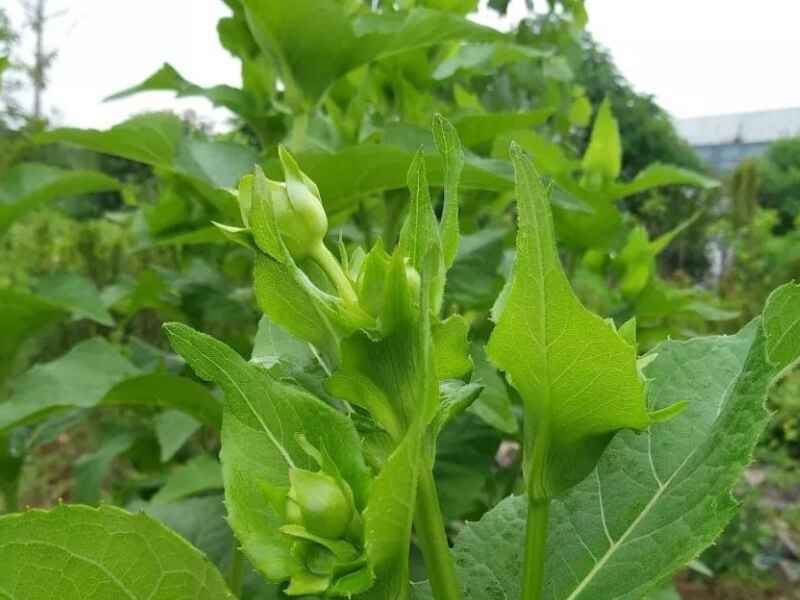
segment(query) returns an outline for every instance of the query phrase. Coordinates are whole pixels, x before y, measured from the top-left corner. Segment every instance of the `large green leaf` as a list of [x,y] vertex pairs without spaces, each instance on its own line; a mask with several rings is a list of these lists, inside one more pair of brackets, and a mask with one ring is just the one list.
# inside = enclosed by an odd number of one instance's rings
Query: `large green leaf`
[[40,419],[57,411],[76,408],[90,408],[101,404],[108,405],[158,406],[179,409],[212,426],[219,426],[221,412],[218,402],[204,387],[193,381],[167,373],[143,374],[121,354],[117,348],[102,338],[91,338],[75,346],[63,356],[51,362],[37,365],[13,381],[7,401],[0,403],[0,432]]
[[[560,263],[554,236],[553,223],[545,189],[530,161],[519,147],[513,146],[511,155],[517,175],[517,195],[519,218],[516,259],[509,294],[501,296],[496,312],[497,323],[487,346],[488,354],[493,363],[506,373],[512,384],[521,394],[525,407],[525,466],[529,492],[540,498],[548,498],[563,492],[590,473],[604,448],[619,429],[645,429],[652,420],[645,407],[644,383],[638,371],[636,348],[619,334],[613,325],[583,307],[573,291]],[[534,461],[539,463],[536,472],[530,472]]]
[[[613,440],[593,474],[566,495],[554,501],[551,509],[544,597],[550,600],[582,600],[600,598],[639,599],[715,540],[738,507],[730,491],[752,457],[752,451],[769,417],[763,403],[770,384],[800,358],[800,336],[793,335],[800,327],[800,285],[788,284],[772,294],[762,316],[734,336],[708,337],[684,342],[666,341],[653,351],[654,360],[645,370],[650,381],[649,407],[656,411],[683,400],[689,403],[683,413],[641,435],[623,431]],[[478,523],[469,525],[456,541],[455,552],[469,599],[510,600],[518,598],[527,502],[522,496],[507,498]]]
[[34,510],[0,518],[0,593],[7,598],[17,600],[76,600],[120,598],[131,600],[174,600],[181,597],[202,600],[234,600],[221,575],[205,557],[182,538],[144,514],[135,515],[114,507],[91,508],[79,505],[64,505],[49,511]]
[[269,500],[268,490],[288,489],[289,471],[292,467],[316,470],[315,464],[297,438],[301,433],[311,445],[327,452],[353,490],[357,507],[363,508],[366,502],[369,473],[361,455],[358,434],[348,418],[301,389],[272,379],[262,367],[248,362],[223,343],[181,324],[172,323],[165,326],[172,344],[203,379],[216,382],[225,392],[226,401],[222,440],[223,446],[222,460],[229,520],[246,553],[256,567],[273,580],[287,579],[296,570],[295,560],[290,553],[290,546],[279,529],[286,521]]
[[0,177],[0,235],[20,216],[48,202],[56,199],[91,193],[118,189],[120,185],[116,180],[99,172],[83,170],[72,170],[36,163],[24,163],[13,166]]
[[382,14],[372,13],[353,18],[349,17],[344,6],[335,0],[274,0],[270,2],[243,0],[250,28],[263,51],[275,58],[288,85],[290,96],[295,94],[312,102],[321,97],[331,83],[355,67],[371,61],[452,40],[463,39],[490,41],[502,38],[501,34],[489,28],[481,26],[455,14],[419,8],[406,13]]
[[[335,153],[316,151],[300,152],[297,158],[305,173],[318,185],[326,210],[330,214],[350,209],[359,198],[389,190],[400,189],[406,186],[406,174],[414,156],[414,151],[390,144],[369,144],[348,147]],[[461,188],[495,191],[507,191],[513,187],[513,178],[506,162],[466,157],[459,184]],[[428,180],[431,185],[442,186],[445,179],[444,163],[438,154],[425,154],[425,161]],[[278,160],[267,162],[265,170],[269,176],[276,178],[281,175]]]
[[230,197],[215,188],[234,188],[239,180],[257,161],[257,152],[251,147],[228,141],[210,140],[198,135],[185,133],[183,124],[178,117],[170,113],[150,113],[136,116],[107,130],[65,128],[52,130],[36,136],[39,143],[64,142],[98,152],[119,156],[160,168],[179,177],[192,185],[194,189],[214,205],[219,213],[226,217],[238,218],[238,211]]

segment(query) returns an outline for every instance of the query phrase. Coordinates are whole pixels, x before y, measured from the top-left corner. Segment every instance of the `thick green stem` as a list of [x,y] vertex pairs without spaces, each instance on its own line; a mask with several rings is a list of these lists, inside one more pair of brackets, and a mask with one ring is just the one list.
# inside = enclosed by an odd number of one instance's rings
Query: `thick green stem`
[[542,596],[544,575],[545,552],[550,499],[529,499],[528,509],[523,584],[522,599],[527,600],[539,600]]
[[434,598],[438,600],[460,600],[462,596],[447,538],[434,480],[431,469],[422,467],[418,487],[414,523],[418,545],[422,552]]
[[354,304],[358,304],[358,298],[352,284],[335,257],[325,245],[324,242],[320,242],[309,254],[322,268],[334,284],[341,298],[347,303]]
[[543,595],[544,570],[550,497],[546,480],[547,457],[550,445],[550,427],[548,419],[526,412],[525,451],[530,462],[530,467],[526,474],[528,497],[528,507],[522,596],[523,600],[540,600]]

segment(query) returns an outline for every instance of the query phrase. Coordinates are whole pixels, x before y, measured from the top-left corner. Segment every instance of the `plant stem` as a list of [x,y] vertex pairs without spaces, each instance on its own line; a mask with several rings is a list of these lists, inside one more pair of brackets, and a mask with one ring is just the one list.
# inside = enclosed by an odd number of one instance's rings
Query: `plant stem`
[[242,551],[238,548],[234,548],[234,552],[233,561],[231,565],[228,580],[229,588],[236,598],[239,598],[241,595],[244,576],[244,559]]
[[311,250],[310,255],[322,268],[334,284],[341,298],[346,302],[350,304],[358,304],[358,297],[349,279],[336,258],[325,245],[324,242],[320,242],[318,246]]
[[431,469],[422,467],[418,485],[414,523],[418,544],[422,552],[434,598],[438,600],[460,600],[462,596],[444,527],[444,522],[439,503],[434,479]]
[[302,151],[305,144],[305,139],[308,126],[309,116],[307,112],[299,112],[294,115],[290,136],[291,151],[298,152]]
[[538,600],[542,597],[544,574],[545,551],[550,499],[535,499],[531,498],[528,505],[527,528],[526,532],[525,561],[522,598],[526,600]]

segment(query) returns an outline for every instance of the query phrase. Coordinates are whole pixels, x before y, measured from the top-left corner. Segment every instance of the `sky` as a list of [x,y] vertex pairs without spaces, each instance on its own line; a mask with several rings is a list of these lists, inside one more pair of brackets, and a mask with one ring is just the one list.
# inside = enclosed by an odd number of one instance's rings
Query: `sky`
[[[658,103],[677,118],[800,106],[800,86],[794,65],[800,49],[797,25],[800,21],[800,2],[793,0],[588,0],[589,30],[610,51],[617,66],[637,91],[654,95]],[[46,44],[58,52],[46,98],[46,108],[58,125],[105,128],[144,110],[194,110],[203,118],[222,123],[227,114],[201,99],[175,99],[171,93],[153,92],[120,101],[102,102],[104,97],[141,81],[168,61],[187,79],[201,85],[240,84],[238,63],[219,46],[215,29],[217,20],[229,12],[221,0],[48,0],[50,13],[66,12],[54,18],[48,30]],[[484,9],[475,19],[504,29],[526,14],[525,0],[512,0],[508,17],[500,20]],[[22,27],[19,0],[2,0],[24,38],[29,38]]]

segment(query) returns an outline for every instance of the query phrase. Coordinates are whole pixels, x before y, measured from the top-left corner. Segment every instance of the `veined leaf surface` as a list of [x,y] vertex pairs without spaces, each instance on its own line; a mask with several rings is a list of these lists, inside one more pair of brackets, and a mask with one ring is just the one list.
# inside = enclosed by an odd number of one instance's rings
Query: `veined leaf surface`
[[652,420],[645,407],[643,380],[638,372],[636,349],[617,332],[613,325],[584,308],[572,290],[559,261],[547,193],[530,161],[516,144],[512,149],[512,158],[516,172],[519,219],[516,260],[509,293],[502,295],[496,307],[497,323],[487,347],[490,360],[507,374],[525,402],[525,437],[526,467],[529,472],[536,443],[543,469],[526,473],[530,492],[541,498],[553,497],[582,480],[594,467],[602,451],[616,431],[625,428],[644,430]]
[[7,598],[31,600],[101,600],[112,598],[131,600],[173,600],[177,598],[191,598],[199,600],[233,600],[234,596],[229,591],[221,575],[209,560],[182,538],[145,514],[132,514],[118,508],[106,506],[97,509],[79,505],[64,505],[49,511],[34,510],[0,517],[0,593]]
[[[655,360],[644,370],[650,380],[649,407],[657,410],[682,400],[688,403],[683,413],[641,435],[623,431],[612,442],[593,473],[564,497],[552,502],[544,587],[546,600],[589,600],[604,598],[632,600],[642,598],[662,580],[693,558],[717,537],[738,508],[730,490],[752,458],[752,451],[766,423],[765,396],[770,384],[800,358],[800,317],[796,308],[800,303],[800,285],[788,284],[772,294],[762,316],[735,335],[665,342],[654,350]],[[523,495],[505,499],[479,522],[468,526],[458,538],[454,550],[469,600],[514,600],[519,597],[518,574],[521,570],[527,502]]]

